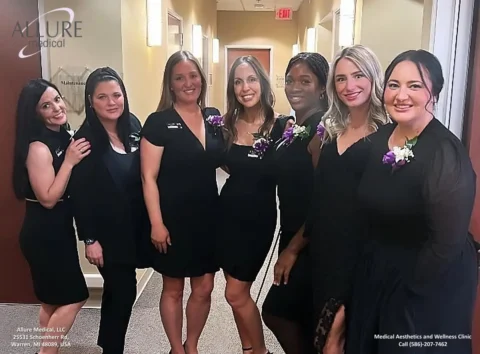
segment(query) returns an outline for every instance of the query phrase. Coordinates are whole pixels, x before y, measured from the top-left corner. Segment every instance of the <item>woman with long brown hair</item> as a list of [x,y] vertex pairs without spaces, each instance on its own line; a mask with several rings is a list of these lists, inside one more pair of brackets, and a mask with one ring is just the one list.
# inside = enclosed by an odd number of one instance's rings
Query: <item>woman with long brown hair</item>
[[[205,76],[197,60],[189,51],[178,51],[168,59],[164,72],[163,89],[158,109],[148,117],[142,130],[141,155],[143,189],[151,225],[151,239],[158,251],[154,257],[153,268],[163,276],[163,285],[160,303],[160,314],[173,354],[198,354],[197,345],[209,314],[215,273],[218,269],[214,256],[214,245],[218,205],[218,192],[216,180],[216,170],[220,163],[223,150],[223,138],[219,129],[208,123],[209,115],[219,117],[219,111],[214,108],[204,108],[207,86]],[[185,278],[190,278],[192,291],[186,306],[187,328],[186,342],[182,345],[183,295]]]
[[268,77],[258,60],[251,56],[242,56],[234,62],[229,75],[227,89],[228,108],[224,118],[227,148],[224,160],[224,169],[230,174],[220,194],[222,210],[222,226],[217,247],[220,266],[223,270],[227,281],[226,290],[226,298],[232,309],[241,340],[244,352],[258,354],[268,353],[265,345],[261,318],[257,307],[250,294],[251,286],[264,262],[272,243],[277,220],[276,201],[276,180],[273,168],[273,145],[281,136],[283,129],[273,110],[274,99]]

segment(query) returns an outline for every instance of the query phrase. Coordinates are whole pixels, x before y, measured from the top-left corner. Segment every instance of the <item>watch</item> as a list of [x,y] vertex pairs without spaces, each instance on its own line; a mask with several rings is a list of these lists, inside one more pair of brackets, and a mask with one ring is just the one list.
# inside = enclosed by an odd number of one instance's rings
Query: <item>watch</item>
[[91,245],[97,241],[93,239],[85,239],[84,241],[85,245]]

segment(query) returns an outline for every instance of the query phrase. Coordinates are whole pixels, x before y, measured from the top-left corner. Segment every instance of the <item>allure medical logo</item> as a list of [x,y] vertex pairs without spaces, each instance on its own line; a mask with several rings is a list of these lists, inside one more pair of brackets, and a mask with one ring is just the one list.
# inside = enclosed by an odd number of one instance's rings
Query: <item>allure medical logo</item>
[[[18,54],[19,58],[27,58],[37,54],[43,48],[60,48],[65,47],[65,39],[82,37],[80,33],[82,29],[81,27],[82,21],[74,21],[75,16],[74,11],[70,8],[63,7],[61,8],[56,8],[41,15],[32,21],[26,21],[25,23],[17,21],[13,30],[12,37],[17,36],[24,38],[30,38],[28,44],[21,49]],[[39,22],[47,15],[55,12],[66,12],[69,17],[69,21],[45,21],[41,23]],[[26,53],[27,49],[32,50],[37,50],[32,53]],[[41,26],[43,27],[41,31]]]

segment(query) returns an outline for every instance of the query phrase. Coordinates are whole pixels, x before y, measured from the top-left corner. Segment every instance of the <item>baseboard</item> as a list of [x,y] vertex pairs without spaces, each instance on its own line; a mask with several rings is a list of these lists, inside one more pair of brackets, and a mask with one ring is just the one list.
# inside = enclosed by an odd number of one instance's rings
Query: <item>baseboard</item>
[[102,274],[84,274],[87,286],[90,289],[99,289],[103,288],[103,279],[101,275]]
[[[90,308],[99,309],[101,306],[101,299],[103,284],[103,277],[99,274],[84,274],[85,279],[91,295],[87,302],[84,306],[84,308]],[[143,292],[154,272],[154,270],[149,268],[145,270],[145,271],[139,279],[137,279],[137,295],[135,300],[135,304]]]

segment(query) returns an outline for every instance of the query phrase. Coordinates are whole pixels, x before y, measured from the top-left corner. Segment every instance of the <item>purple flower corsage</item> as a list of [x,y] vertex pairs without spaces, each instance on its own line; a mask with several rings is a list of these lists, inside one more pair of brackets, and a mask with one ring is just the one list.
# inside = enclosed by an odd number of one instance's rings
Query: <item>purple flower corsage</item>
[[383,157],[382,161],[384,165],[385,164],[392,166],[392,172],[410,162],[414,155],[412,150],[415,145],[417,141],[417,137],[411,139],[407,139],[405,145],[402,147],[395,146],[392,150],[388,151]]
[[303,140],[304,139],[309,137],[310,131],[310,126],[305,127],[295,124],[294,125],[285,130],[285,131],[282,136],[282,138],[279,144],[278,145],[277,150],[280,146],[284,145],[287,146],[291,144],[295,139],[299,138]]
[[223,127],[224,125],[224,121],[222,116],[220,115],[210,115],[206,120],[208,123],[215,127]]
[[272,142],[271,138],[267,135],[262,135],[258,133],[254,133],[256,134],[253,134],[255,140],[254,141],[252,145],[252,149],[250,153],[249,152],[249,157],[253,157],[257,158],[262,159]]
[[321,122],[317,125],[316,134],[321,138],[323,138],[324,135],[326,130],[323,124]]

